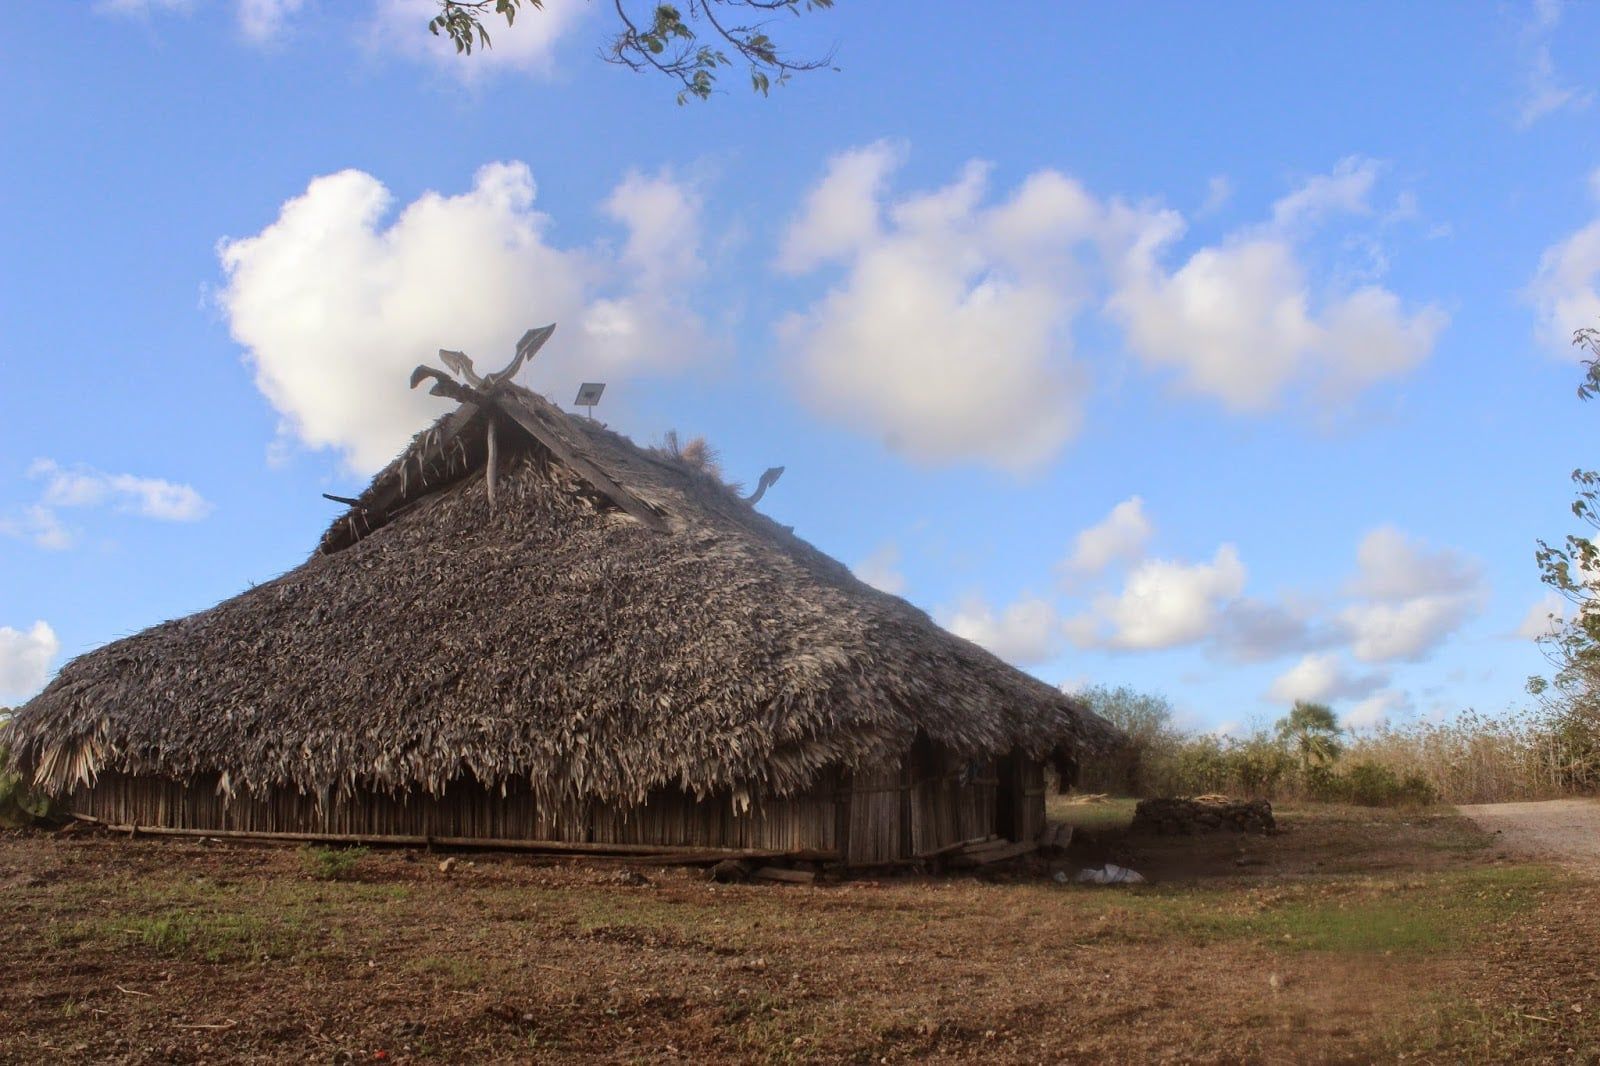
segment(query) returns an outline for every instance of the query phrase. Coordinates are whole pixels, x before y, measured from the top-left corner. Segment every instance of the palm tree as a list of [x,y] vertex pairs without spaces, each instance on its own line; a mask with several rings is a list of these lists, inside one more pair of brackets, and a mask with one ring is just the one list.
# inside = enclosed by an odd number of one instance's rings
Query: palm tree
[[1292,748],[1298,756],[1303,771],[1314,765],[1327,765],[1338,759],[1343,750],[1338,738],[1343,731],[1331,709],[1323,704],[1307,701],[1296,701],[1289,714],[1278,722],[1276,728],[1278,737]]

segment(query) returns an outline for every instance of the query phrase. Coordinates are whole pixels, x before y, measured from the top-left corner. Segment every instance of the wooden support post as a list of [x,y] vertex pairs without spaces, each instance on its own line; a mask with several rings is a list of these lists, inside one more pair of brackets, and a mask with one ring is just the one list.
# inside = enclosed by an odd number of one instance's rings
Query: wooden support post
[[487,502],[492,513],[495,508],[496,502],[498,452],[496,422],[492,411],[487,418],[486,439],[487,456],[485,473]]

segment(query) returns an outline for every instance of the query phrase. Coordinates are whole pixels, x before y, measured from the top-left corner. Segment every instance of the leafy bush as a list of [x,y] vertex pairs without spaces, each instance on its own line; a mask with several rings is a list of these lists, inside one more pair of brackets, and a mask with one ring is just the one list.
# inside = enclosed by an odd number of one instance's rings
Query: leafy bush
[[370,849],[364,846],[345,847],[313,846],[308,845],[302,853],[307,872],[319,880],[342,880],[351,874],[362,859],[368,854]]
[[52,805],[48,799],[34,794],[26,788],[22,776],[5,770],[9,763],[9,751],[4,741],[4,731],[9,715],[0,708],[0,828],[17,828],[52,819],[55,813]]
[[1386,766],[1367,761],[1361,761],[1353,764],[1335,779],[1338,796],[1351,803],[1367,806],[1424,806],[1437,801],[1432,786],[1420,774],[1413,772],[1402,777]]
[[1092,711],[1108,721],[1122,733],[1125,741],[1118,749],[1081,767],[1078,787],[1086,791],[1140,794],[1149,791],[1149,783],[1144,779],[1150,768],[1180,743],[1184,737],[1172,726],[1172,708],[1164,696],[1139,692],[1126,686],[1114,687],[1092,686],[1075,693]]
[[1295,756],[1281,743],[1258,733],[1230,745],[1227,755],[1230,777],[1240,785],[1239,791],[1251,797],[1269,797],[1278,793],[1285,782],[1292,778],[1296,769]]

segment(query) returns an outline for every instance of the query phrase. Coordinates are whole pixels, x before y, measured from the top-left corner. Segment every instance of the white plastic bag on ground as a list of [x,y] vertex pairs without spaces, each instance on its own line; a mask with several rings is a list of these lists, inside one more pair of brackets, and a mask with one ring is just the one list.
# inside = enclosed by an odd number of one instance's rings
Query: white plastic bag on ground
[[1136,884],[1145,883],[1145,879],[1136,871],[1107,862],[1104,867],[1097,869],[1086,869],[1079,871],[1075,879],[1076,883],[1097,884]]

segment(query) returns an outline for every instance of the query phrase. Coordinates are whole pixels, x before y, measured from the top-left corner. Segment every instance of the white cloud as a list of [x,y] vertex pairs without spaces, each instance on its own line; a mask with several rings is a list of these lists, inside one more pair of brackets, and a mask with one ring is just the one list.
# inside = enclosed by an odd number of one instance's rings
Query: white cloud
[[1066,325],[1092,292],[1075,262],[1072,248],[1093,236],[1101,210],[1076,181],[1051,171],[1035,173],[1004,202],[987,207],[988,167],[970,163],[955,182],[929,193],[886,202],[882,188],[902,153],[883,143],[835,157],[785,237],[777,265],[790,272],[809,272],[827,263],[842,262],[846,277],[804,313],[790,316],[779,325],[804,399],[813,409],[883,440],[889,448],[918,461],[937,463],[970,459],[1005,469],[1022,470],[1049,459],[1079,431],[1084,386],[1082,374],[1070,358]]
[[1431,549],[1424,543],[1408,536],[1395,527],[1386,525],[1370,530],[1356,548],[1357,573],[1349,584],[1351,592],[1368,599],[1395,602],[1433,594],[1451,594],[1474,588],[1478,579],[1478,565],[1462,554],[1449,548]]
[[25,506],[14,516],[0,516],[0,534],[32,542],[35,546],[48,550],[65,550],[73,545],[74,534],[62,524],[54,510],[39,504]]
[[[589,13],[589,6],[579,0],[543,0],[539,6],[524,4],[511,25],[491,10],[480,12],[480,20],[490,37],[490,47],[480,47],[475,37],[471,56],[458,55],[448,36],[429,33],[429,23],[441,11],[437,0],[374,0],[366,35],[373,46],[413,58],[433,61],[468,83],[491,73],[514,71],[547,75],[552,71],[557,47]],[[267,44],[277,39],[306,6],[306,0],[232,0],[241,35],[255,44]],[[145,19],[164,14],[190,14],[198,5],[196,0],[96,0],[95,11],[106,14]]]
[[1565,616],[1566,601],[1555,592],[1548,592],[1531,606],[1514,632],[1517,638],[1525,640],[1536,640],[1553,632],[1559,623]]
[[[1526,295],[1535,308],[1539,338],[1551,349],[1573,359],[1579,358],[1582,353],[1572,345],[1573,334],[1580,328],[1594,328],[1600,321],[1600,234],[1600,217],[1545,250],[1536,274],[1526,290]],[[1600,200],[1600,168],[1589,177],[1594,193]]]
[[978,644],[1001,658],[1019,666],[1034,665],[1048,660],[1056,654],[1059,646],[1060,618],[1054,606],[1041,598],[1023,598],[1009,605],[998,615],[982,600],[970,600],[960,608],[941,617],[941,624],[952,633]]
[[1274,203],[1272,210],[1272,223],[1278,229],[1286,231],[1313,224],[1332,214],[1367,214],[1371,212],[1369,199],[1378,177],[1380,165],[1377,161],[1355,156],[1341,159],[1330,174],[1312,176],[1294,190]]
[[193,8],[195,0],[98,0],[94,9],[99,12],[125,16],[147,17],[155,13],[164,12],[184,12]]
[[534,208],[535,185],[523,163],[494,163],[478,170],[472,190],[452,197],[428,191],[388,219],[394,198],[376,177],[354,169],[315,179],[258,234],[218,245],[228,282],[219,299],[235,339],[247,348],[258,386],[303,445],[341,450],[352,467],[367,472],[382,464],[446,405],[406,386],[409,371],[444,347],[465,350],[485,371],[500,369],[524,329],[553,320],[560,326],[556,339],[534,364],[532,374],[565,389],[583,379],[611,380],[679,367],[703,357],[709,346],[697,318],[677,294],[690,290],[699,271],[699,196],[668,177],[629,175],[602,207],[628,231],[623,248],[561,248],[546,239],[551,219]]
[[1121,258],[1117,285],[1106,304],[1110,314],[1124,325],[1133,354],[1150,367],[1172,371],[1186,390],[1220,400],[1229,410],[1255,413],[1275,407],[1291,384],[1308,380],[1334,400],[1414,368],[1426,358],[1449,316],[1432,304],[1408,313],[1395,293],[1375,285],[1315,295],[1297,245],[1304,232],[1332,214],[1370,214],[1369,197],[1379,170],[1377,162],[1352,157],[1341,161],[1332,173],[1310,179],[1275,203],[1270,226],[1244,228],[1192,253],[1178,269],[1169,271],[1162,261],[1184,233],[1183,221],[1172,215],[1164,225],[1149,225]]
[[706,346],[699,318],[685,304],[682,296],[705,269],[700,247],[701,200],[697,190],[665,173],[649,176],[634,172],[627,175],[601,207],[605,215],[625,228],[628,236],[616,259],[616,269],[632,277],[628,292],[619,295],[595,297],[583,319],[584,330],[598,343],[613,350],[614,355],[643,363],[657,357],[664,365],[688,361],[696,348]]
[[1282,603],[1242,596],[1227,605],[1220,615],[1213,645],[1228,660],[1248,663],[1268,661],[1292,654],[1309,652],[1336,646],[1344,639],[1340,629],[1319,618],[1314,610],[1294,602]]
[[1387,689],[1376,693],[1357,703],[1342,716],[1341,721],[1345,728],[1355,730],[1376,728],[1388,724],[1394,717],[1413,712],[1413,704],[1409,696],[1399,690]]
[[644,289],[669,292],[704,269],[700,254],[700,215],[702,202],[697,190],[672,178],[669,174],[646,175],[631,171],[613,191],[603,206],[607,215],[627,228],[628,236],[619,260],[635,271]]
[[304,6],[304,0],[238,0],[238,18],[241,29],[247,38],[259,42],[265,42],[276,38],[283,28],[286,21]]
[[1532,19],[1524,30],[1522,46],[1525,57],[1525,83],[1518,109],[1517,126],[1526,128],[1543,118],[1565,109],[1583,110],[1593,102],[1595,92],[1570,84],[1563,84],[1555,66],[1550,47],[1550,37],[1560,22],[1564,6],[1557,0],[1535,0]]
[[501,17],[485,11],[481,19],[491,38],[491,47],[485,49],[475,46],[471,56],[458,55],[448,37],[428,33],[428,22],[440,11],[436,0],[378,0],[372,30],[374,44],[410,57],[435,61],[466,82],[500,71],[513,71],[550,74],[557,46],[587,14],[590,6],[578,0],[545,0],[539,9],[524,4],[514,23],[508,26]]
[[44,684],[49,672],[50,665],[60,649],[59,640],[49,625],[41,620],[25,631],[6,626],[0,626],[0,700],[9,702],[21,700],[34,694]]
[[186,522],[199,520],[210,514],[213,506],[193,487],[156,478],[140,477],[128,474],[108,474],[83,465],[68,468],[48,459],[39,459],[29,466],[28,477],[44,481],[40,503],[47,508],[87,507],[113,503],[119,511],[162,521]]
[[1348,629],[1353,653],[1359,659],[1370,662],[1422,659],[1478,612],[1483,593],[1481,569],[1474,561],[1449,549],[1432,549],[1389,526],[1369,531],[1357,550],[1358,571],[1349,587],[1360,599],[1341,611],[1340,619]]
[[884,592],[894,595],[903,595],[907,587],[906,578],[899,568],[901,554],[898,546],[892,543],[885,543],[855,567],[852,571],[858,579]]
[[1441,644],[1477,611],[1472,596],[1433,595],[1414,598],[1400,603],[1377,603],[1357,604],[1346,608],[1341,617],[1351,632],[1353,651],[1357,658],[1367,662],[1418,661]]
[[77,533],[61,522],[60,510],[112,506],[116,512],[162,521],[183,522],[198,521],[211,513],[213,506],[193,487],[161,479],[108,473],[83,465],[66,467],[50,459],[36,459],[27,469],[28,478],[42,482],[38,501],[7,515],[0,515],[0,535],[26,540],[46,550],[63,550],[75,544]]
[[1215,632],[1223,609],[1243,592],[1247,572],[1232,544],[1221,545],[1210,563],[1189,564],[1166,560],[1148,560],[1131,571],[1120,594],[1097,596],[1091,613],[1069,621],[1068,633],[1076,643],[1124,649],[1153,650],[1199,643]]
[[1274,680],[1267,694],[1268,698],[1277,703],[1290,704],[1299,700],[1322,702],[1365,697],[1382,687],[1388,681],[1385,675],[1374,673],[1361,674],[1352,670],[1336,654],[1308,654]]
[[1234,191],[1231,180],[1226,175],[1215,175],[1208,180],[1206,197],[1196,212],[1196,217],[1204,218],[1217,213],[1231,198]]
[[866,147],[842,153],[830,160],[827,174],[809,193],[799,216],[786,231],[777,262],[779,270],[796,274],[808,272],[828,260],[845,256],[881,238],[880,201],[889,176],[904,160],[905,148],[885,140]]
[[[1343,600],[1328,605],[1292,592],[1269,599],[1245,596],[1247,572],[1233,544],[1223,544],[1210,562],[1147,560],[1133,568],[1118,589],[1093,596],[1088,609],[1065,619],[1061,632],[1079,647],[1141,652],[1196,645],[1228,662],[1257,663],[1299,657],[1273,684],[1269,694],[1274,700],[1355,698],[1368,695],[1386,683],[1386,674],[1356,670],[1348,660],[1371,664],[1423,660],[1480,612],[1486,593],[1481,564],[1456,550],[1434,547],[1386,525],[1369,531],[1357,546],[1357,571],[1347,580]],[[1105,562],[1110,556],[1093,550],[1078,553],[1089,563]]]
[[1243,412],[1275,406],[1292,383],[1311,383],[1331,400],[1408,370],[1425,359],[1447,318],[1436,306],[1407,311],[1396,294],[1378,286],[1313,288],[1299,244],[1317,223],[1336,213],[1367,215],[1380,164],[1353,156],[1277,201],[1269,224],[1240,229],[1169,270],[1164,260],[1185,233],[1185,220],[1174,211],[1093,196],[1080,182],[1054,170],[1036,171],[1005,196],[991,196],[988,165],[970,161],[954,181],[927,194],[892,195],[888,181],[906,157],[903,146],[882,142],[835,156],[786,232],[776,266],[792,274],[834,271],[834,285],[802,314],[791,315],[778,326],[805,400],[814,410],[882,440],[900,454],[925,463],[975,461],[1014,471],[1036,466],[1059,452],[1078,433],[1088,380],[1073,356],[1072,325],[1090,308],[1121,325],[1133,355],[1153,369],[1174,371],[1185,386]]
[[1153,526],[1144,512],[1142,498],[1136,495],[1115,505],[1104,519],[1078,534],[1071,555],[1062,563],[1062,569],[1069,575],[1097,575],[1116,562],[1130,563],[1142,558],[1153,532]]
[[[240,31],[250,41],[261,44],[271,42],[281,33],[289,19],[305,6],[305,0],[235,0],[234,7]],[[197,6],[194,0],[100,0],[94,7],[99,12],[127,17],[148,18],[161,14],[188,14]],[[415,25],[425,37],[427,16]]]

